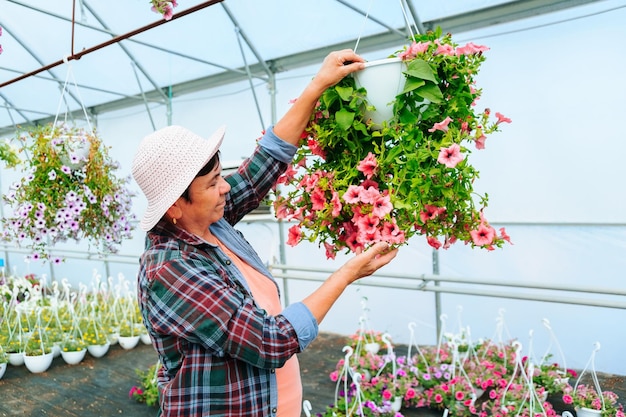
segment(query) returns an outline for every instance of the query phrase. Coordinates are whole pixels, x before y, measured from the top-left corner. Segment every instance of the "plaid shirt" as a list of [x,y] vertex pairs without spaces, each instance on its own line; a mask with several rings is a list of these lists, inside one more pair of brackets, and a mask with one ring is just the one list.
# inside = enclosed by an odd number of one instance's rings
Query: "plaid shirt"
[[[307,307],[300,303],[291,304],[279,316],[271,316],[257,306],[242,274],[218,247],[161,220],[147,235],[145,251],[140,260],[138,296],[143,317],[163,366],[158,375],[160,390],[160,416],[272,416],[276,414],[278,392],[274,368],[280,367],[293,355],[304,349],[318,334],[317,324]],[[246,160],[238,171],[227,178],[231,186],[223,218],[210,226],[212,233],[237,255],[272,280],[271,275],[249,243],[232,226],[246,214],[258,206],[292,158],[295,148],[275,136],[270,128],[250,158]]]

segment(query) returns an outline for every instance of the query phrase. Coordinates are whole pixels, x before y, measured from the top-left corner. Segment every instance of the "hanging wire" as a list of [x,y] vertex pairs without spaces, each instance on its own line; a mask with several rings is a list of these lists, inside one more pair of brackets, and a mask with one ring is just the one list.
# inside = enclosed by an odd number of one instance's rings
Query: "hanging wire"
[[[67,72],[65,81],[62,90],[60,99],[57,108],[56,115],[54,121],[53,126],[55,126],[57,122],[59,116],[61,105],[65,100],[65,93],[68,92],[68,83],[71,77],[73,84],[87,123],[89,131],[92,131],[92,126],[81,96],[75,79],[73,73],[72,67],[68,60],[68,58],[64,58],[64,61],[67,65]],[[67,122],[67,117],[68,111],[66,111],[64,121]]]
[[365,25],[369,17],[369,14],[374,0],[370,0],[367,11],[363,20],[360,31],[359,32],[355,46],[353,49],[355,53],[356,53],[362,34],[365,27]]
[[403,0],[399,0],[400,5],[407,28],[411,36],[411,39],[414,39],[416,35],[420,34],[417,24],[414,23],[415,31],[416,32],[413,32],[409,18],[405,8],[405,1]]

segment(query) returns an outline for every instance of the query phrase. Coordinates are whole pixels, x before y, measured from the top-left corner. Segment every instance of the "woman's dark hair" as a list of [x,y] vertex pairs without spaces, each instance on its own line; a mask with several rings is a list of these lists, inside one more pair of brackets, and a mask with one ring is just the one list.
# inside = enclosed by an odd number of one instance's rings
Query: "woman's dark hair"
[[[219,162],[220,158],[220,154],[219,149],[216,153],[204,166],[196,175],[195,178],[201,177],[207,174],[212,171]],[[192,203],[189,191],[190,184],[181,195],[182,198],[189,203]]]

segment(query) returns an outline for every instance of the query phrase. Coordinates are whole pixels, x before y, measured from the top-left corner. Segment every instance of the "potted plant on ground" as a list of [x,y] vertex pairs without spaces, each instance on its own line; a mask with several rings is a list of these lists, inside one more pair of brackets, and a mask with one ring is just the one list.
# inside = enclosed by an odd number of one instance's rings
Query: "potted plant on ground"
[[[88,240],[101,253],[115,253],[122,240],[131,236],[134,216],[131,212],[131,193],[127,187],[128,179],[118,179],[115,174],[119,165],[109,157],[108,150],[96,133],[81,128],[50,124],[18,132],[20,152],[25,158],[23,162],[24,177],[10,187],[8,192],[3,197],[12,213],[3,218],[3,239],[32,250],[31,259],[50,259],[49,248],[59,242]],[[56,257],[53,262],[61,262]]]
[[482,91],[475,86],[475,78],[488,48],[470,43],[464,46],[457,45],[449,34],[444,34],[439,29],[415,37],[414,42],[396,55],[405,63],[405,86],[393,103],[393,117],[380,123],[371,121],[368,111],[373,110],[365,87],[358,87],[353,77],[349,76],[324,92],[302,139],[303,143],[295,157],[293,166],[281,179],[286,195],[280,189],[273,200],[277,218],[297,222],[289,230],[288,244],[295,245],[304,240],[318,243],[326,248],[327,257],[332,258],[339,252],[355,251],[381,240],[397,245],[405,244],[413,235],[422,235],[433,248],[446,248],[458,241],[472,246],[489,250],[502,246],[509,238],[503,228],[498,233],[487,221],[484,210],[488,203],[487,194],[479,195],[473,190],[479,171],[469,162],[470,148],[484,149],[486,138],[510,120],[499,113],[493,114],[488,108],[478,111],[476,105]]
[[26,342],[24,353],[24,363],[28,370],[34,373],[39,373],[44,372],[51,366],[54,356],[51,343],[49,341],[44,329],[40,327],[36,327]]
[[69,334],[63,341],[61,345],[61,355],[63,359],[66,363],[71,365],[80,363],[84,358],[86,354],[87,350],[87,346],[81,335],[77,334]]
[[2,378],[6,371],[6,370],[8,363],[8,355],[4,350],[1,344],[0,345],[0,379]]
[[89,353],[94,357],[98,358],[104,356],[108,351],[110,346],[110,342],[107,334],[102,324],[93,313],[89,318],[84,320],[84,323],[81,327],[81,331]]
[[577,417],[624,417],[624,412],[623,405],[618,402],[619,397],[613,391],[599,391],[590,385],[580,384],[575,387],[566,386],[563,396],[563,403],[574,406]]
[[144,403],[148,406],[154,406],[158,404],[158,395],[157,373],[161,363],[158,360],[157,363],[151,366],[146,370],[136,369],[135,371],[141,382],[139,386],[133,386],[129,392],[129,397],[141,403]]

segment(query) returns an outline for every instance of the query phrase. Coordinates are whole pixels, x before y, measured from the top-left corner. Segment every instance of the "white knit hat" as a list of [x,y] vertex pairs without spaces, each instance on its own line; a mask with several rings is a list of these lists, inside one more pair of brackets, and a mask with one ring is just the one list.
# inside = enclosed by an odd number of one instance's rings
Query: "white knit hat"
[[191,183],[197,174],[216,153],[221,145],[225,132],[225,126],[220,127],[210,138],[206,140],[185,128],[178,126],[168,126],[152,133],[144,138],[140,144],[133,161],[132,174],[148,201],[148,206],[140,223],[142,230],[149,231],[162,217],[183,193]]

